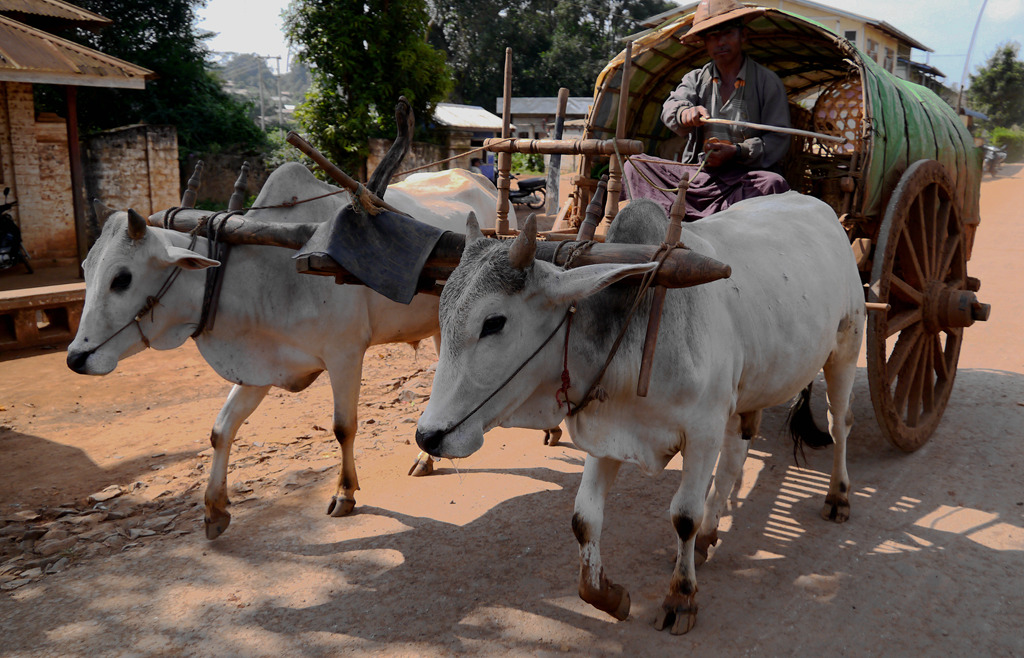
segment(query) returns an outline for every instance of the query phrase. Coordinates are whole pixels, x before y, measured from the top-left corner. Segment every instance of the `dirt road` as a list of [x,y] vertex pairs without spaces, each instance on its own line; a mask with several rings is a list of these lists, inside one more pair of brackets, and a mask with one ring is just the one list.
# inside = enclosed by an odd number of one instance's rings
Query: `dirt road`
[[926,447],[906,456],[889,447],[875,423],[863,367],[857,381],[849,464],[854,487],[852,520],[839,527],[818,518],[830,471],[830,451],[810,454],[808,468],[795,468],[780,409],[769,414],[754,445],[715,554],[700,570],[698,627],[682,638],[655,631],[649,626],[667,589],[676,542],[666,509],[678,483],[678,463],[653,480],[624,467],[609,500],[602,554],[611,577],[631,590],[633,605],[629,619],[620,623],[582,603],[576,595],[577,546],[568,525],[584,455],[570,444],[545,448],[539,432],[495,430],[478,454],[420,480],[405,475],[415,455],[414,422],[430,388],[434,350],[387,346],[367,355],[357,452],[361,488],[356,515],[338,520],[324,514],[336,478],[338,454],[330,432],[330,398],[326,378],[299,395],[274,392],[239,434],[229,475],[233,520],[227,532],[212,543],[203,537],[201,499],[210,462],[208,430],[230,387],[204,364],[194,347],[136,355],[103,379],[73,375],[58,350],[0,363],[0,656],[104,655],[494,655],[649,655],[717,651],[725,655],[1024,655],[1024,485],[1024,296],[1024,171],[1012,164],[982,186],[982,223],[970,270],[983,281],[980,297],[993,305],[991,321],[968,330],[954,392],[943,423]]

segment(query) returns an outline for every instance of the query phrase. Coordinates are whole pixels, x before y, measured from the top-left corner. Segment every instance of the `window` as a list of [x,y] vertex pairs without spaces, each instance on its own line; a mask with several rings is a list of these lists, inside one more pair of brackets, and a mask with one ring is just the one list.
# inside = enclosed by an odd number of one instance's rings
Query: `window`
[[878,43],[872,39],[868,38],[867,41],[867,55],[871,58],[877,63],[878,61]]
[[849,41],[855,45],[857,44],[857,40],[858,34],[857,30],[846,30],[844,33],[844,37]]

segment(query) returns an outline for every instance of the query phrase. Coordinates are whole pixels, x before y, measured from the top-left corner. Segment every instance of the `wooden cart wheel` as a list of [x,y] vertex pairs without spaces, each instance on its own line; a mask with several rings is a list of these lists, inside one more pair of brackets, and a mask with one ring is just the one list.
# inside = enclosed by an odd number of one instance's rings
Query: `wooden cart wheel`
[[953,385],[964,331],[975,319],[987,319],[987,306],[978,303],[969,286],[966,271],[966,244],[963,222],[945,168],[935,160],[920,160],[911,165],[901,178],[888,203],[876,245],[868,301],[890,304],[889,310],[870,312],[867,333],[867,361],[870,391],[876,417],[886,437],[896,447],[909,453],[921,447],[928,439],[943,416]]

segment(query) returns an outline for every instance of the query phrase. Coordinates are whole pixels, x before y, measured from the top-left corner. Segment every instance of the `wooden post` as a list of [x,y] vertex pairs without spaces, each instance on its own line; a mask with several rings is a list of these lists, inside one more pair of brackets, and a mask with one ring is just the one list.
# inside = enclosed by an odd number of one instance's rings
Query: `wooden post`
[[67,116],[66,120],[67,142],[71,179],[71,188],[72,206],[75,229],[77,254],[79,267],[79,278],[84,278],[84,273],[80,265],[86,258],[89,249],[85,207],[82,202],[80,194],[84,186],[84,175],[80,150],[77,113],[77,87],[72,85],[65,86]]
[[[547,213],[551,215],[557,215],[559,208],[559,196],[561,154],[552,154],[549,158],[547,180],[547,186],[548,202]],[[565,116],[569,90],[563,87],[559,90],[556,107],[554,133],[553,138],[560,141],[563,135]]]
[[[626,41],[625,56],[621,78],[618,112],[616,123],[616,140],[625,139],[626,133],[632,53],[632,41]],[[613,155],[610,159],[609,168],[608,194],[606,200],[604,221],[609,224],[617,213],[620,193],[622,188],[623,163],[619,161],[618,157]]]
[[608,178],[607,175],[603,175],[591,200],[586,209],[585,218],[581,223],[576,238],[579,241],[586,241],[593,240],[598,226],[600,222],[604,204]]
[[197,161],[192,176],[187,180],[186,189],[182,196],[180,207],[185,208],[194,208],[197,197],[197,191],[201,183],[201,178],[204,162],[201,160]]
[[[638,397],[646,397],[648,393],[652,368],[666,291],[664,286],[658,285],[655,289],[647,327],[640,371],[638,379],[637,393]],[[679,190],[677,197],[672,206],[669,214],[670,222],[666,230],[665,244],[674,245],[678,243],[681,236],[681,225],[685,215],[685,195],[688,179],[688,174],[684,173],[678,186]]]
[[[496,230],[497,235],[507,235],[509,231],[509,223],[508,219],[511,158],[511,152],[500,152],[497,159],[498,167],[498,173],[496,184],[498,192]],[[511,138],[511,121],[510,116],[512,63],[511,62],[512,50],[509,46],[506,50],[504,73],[502,126],[502,139]]]

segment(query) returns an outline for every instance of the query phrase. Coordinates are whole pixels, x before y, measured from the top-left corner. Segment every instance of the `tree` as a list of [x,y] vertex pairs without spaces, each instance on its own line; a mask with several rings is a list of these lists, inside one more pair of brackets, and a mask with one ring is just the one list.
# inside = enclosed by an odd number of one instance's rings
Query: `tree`
[[158,77],[147,82],[145,91],[82,87],[78,93],[79,121],[84,130],[105,129],[134,123],[169,124],[177,127],[179,147],[182,151],[208,150],[227,145],[257,146],[264,142],[263,134],[248,116],[247,107],[224,92],[215,76],[208,69],[208,51],[203,43],[205,35],[194,32],[195,7],[205,4],[206,0],[163,0],[155,3],[150,0],[75,0],[78,6],[113,19],[114,23],[97,34],[81,29],[63,35],[71,40],[154,71]]
[[1018,57],[1020,44],[1013,42],[1007,42],[998,47],[995,53],[984,66],[979,68],[976,74],[970,75],[969,97],[976,108],[988,116],[991,124],[995,126],[1009,127],[1015,125],[1024,125],[1024,63]]
[[432,115],[435,104],[445,98],[451,89],[451,78],[444,54],[427,44],[425,37],[428,19],[425,0],[368,0],[330,3],[319,0],[293,0],[285,16],[285,33],[298,48],[299,58],[310,66],[311,88],[296,114],[311,142],[336,164],[353,174],[361,172],[368,149],[367,137],[392,136],[395,132],[393,109],[399,96],[405,95],[420,123]]
[[641,29],[640,20],[670,8],[673,4],[660,0],[432,0],[431,43],[447,52],[455,74],[455,100],[492,109],[503,88],[504,51],[507,46],[513,47],[513,93],[517,96],[555,96],[560,87],[567,87],[572,95],[590,96],[597,76],[611,58],[624,48],[622,38]]

